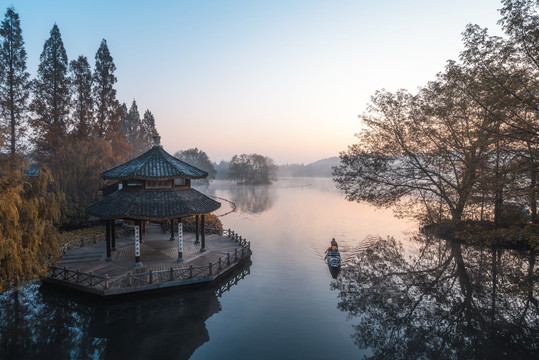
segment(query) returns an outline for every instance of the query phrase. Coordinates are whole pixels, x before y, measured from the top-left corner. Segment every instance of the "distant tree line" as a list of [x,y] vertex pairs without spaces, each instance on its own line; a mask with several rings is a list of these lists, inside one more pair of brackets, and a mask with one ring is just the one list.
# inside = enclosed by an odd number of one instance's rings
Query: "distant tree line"
[[248,154],[234,155],[230,161],[221,161],[219,164],[213,163],[205,152],[196,148],[176,152],[174,156],[202,170],[208,172],[208,178],[203,180],[202,183],[208,183],[208,181],[218,178],[221,179],[235,180],[238,184],[267,184],[276,179],[278,168],[271,158],[257,154]]
[[[83,209],[96,199],[101,182],[100,172],[150,147],[152,135],[156,133],[155,120],[148,110],[140,120],[134,100],[130,111],[118,102],[116,95],[116,68],[105,38],[101,42],[95,56],[95,63],[92,70],[88,58],[82,55],[69,62],[58,25],[54,24],[43,47],[36,77],[31,79],[26,66],[27,57],[18,13],[10,6],[0,26],[0,148],[3,152],[0,156],[0,223],[2,227],[0,243],[0,291],[5,284],[19,282],[43,271],[44,258],[51,258],[56,247],[57,227],[76,225],[87,219]],[[24,269],[13,265],[13,261],[24,265]],[[30,168],[39,170],[31,172]]]
[[332,158],[323,159],[306,165],[304,164],[287,164],[278,166],[279,176],[282,177],[332,177],[332,167],[339,165],[339,157],[330,157]]
[[350,201],[366,201],[379,206],[407,203],[403,211],[414,210],[413,214],[430,223],[446,221],[477,220],[491,221],[495,228],[528,220],[535,224],[539,222],[537,210],[539,147],[539,16],[536,0],[503,0],[500,22],[506,37],[490,36],[484,28],[469,24],[463,34],[464,48],[458,61],[449,61],[445,69],[434,79],[414,93],[403,90],[392,92],[382,90],[375,93],[366,113],[361,116],[364,128],[357,136],[359,141],[340,154],[341,164],[334,169],[334,179]]

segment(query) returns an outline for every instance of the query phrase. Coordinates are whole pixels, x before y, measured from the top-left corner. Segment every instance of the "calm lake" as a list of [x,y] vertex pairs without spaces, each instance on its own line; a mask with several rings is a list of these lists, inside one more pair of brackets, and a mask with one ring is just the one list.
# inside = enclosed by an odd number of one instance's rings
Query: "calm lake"
[[[452,359],[539,358],[539,297],[537,286],[537,254],[505,249],[472,247],[424,236],[413,222],[395,218],[392,212],[346,201],[330,179],[281,179],[270,186],[245,187],[219,180],[198,190],[235,204],[235,211],[230,203],[220,199],[223,205],[218,212],[225,228],[231,228],[251,242],[252,262],[211,288],[175,292],[128,301],[102,302],[75,297],[33,283],[20,291],[0,294],[0,359],[335,359],[375,358],[380,359]],[[324,253],[333,237],[338,241],[343,259],[341,272],[332,274],[324,261]]]

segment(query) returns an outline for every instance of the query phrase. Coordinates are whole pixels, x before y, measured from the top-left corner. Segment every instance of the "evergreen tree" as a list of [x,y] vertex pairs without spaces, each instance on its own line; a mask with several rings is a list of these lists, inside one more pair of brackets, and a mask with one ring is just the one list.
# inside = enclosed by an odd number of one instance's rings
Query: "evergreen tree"
[[138,134],[142,126],[141,121],[139,110],[135,100],[133,100],[127,116],[127,142],[133,146],[133,152],[136,152],[137,146]]
[[125,159],[129,152],[129,146],[124,135],[120,130],[120,118],[122,115],[122,111],[116,96],[116,91],[113,85],[118,81],[114,73],[116,67],[111,56],[105,39],[103,39],[95,57],[96,61],[93,78],[93,89],[95,105],[96,131],[96,136],[104,138],[111,143],[113,154],[120,161]]
[[132,147],[130,154],[131,158],[138,156],[148,150],[153,146],[153,136],[158,134],[155,124],[155,119],[152,113],[148,110],[146,110],[142,119],[141,119],[137,104],[134,99],[130,108],[121,119],[120,130],[125,134],[126,140]]
[[155,123],[155,119],[152,113],[148,110],[146,110],[143,117],[141,124],[142,125],[139,132],[139,145],[142,153],[150,149],[153,145],[153,136],[159,135],[156,128]]
[[21,135],[23,135],[25,130],[24,115],[27,109],[27,102],[29,94],[29,74],[26,70],[26,60],[27,56],[24,45],[19,17],[13,8],[8,8],[4,20],[1,24],[0,29],[0,106],[3,125],[9,128],[8,135],[10,153],[14,154],[16,150],[20,147]]
[[90,66],[86,57],[84,56],[78,56],[80,57],[76,60],[71,61],[70,68],[72,83],[72,92],[74,96],[74,109],[73,113],[74,121],[74,134],[79,139],[84,139],[89,137],[93,131],[93,120],[94,104],[92,94],[92,74]]
[[49,39],[45,42],[41,56],[37,77],[34,82],[34,98],[30,106],[30,110],[35,114],[31,122],[33,129],[37,153],[41,156],[47,156],[55,152],[58,147],[60,139],[66,135],[69,126],[70,98],[69,78],[67,76],[68,60],[66,52],[63,44],[58,26],[55,24],[51,30]]
[[113,85],[118,81],[114,73],[116,67],[111,56],[105,39],[103,39],[95,57],[95,71],[93,76],[94,84],[93,90],[95,99],[96,109],[96,132],[98,137],[108,137],[117,130],[119,130],[119,118],[121,115],[120,106],[116,98],[116,91]]
[[125,103],[120,104],[120,112],[121,114],[119,122],[119,130],[123,135],[127,142],[127,117],[128,111],[127,107]]

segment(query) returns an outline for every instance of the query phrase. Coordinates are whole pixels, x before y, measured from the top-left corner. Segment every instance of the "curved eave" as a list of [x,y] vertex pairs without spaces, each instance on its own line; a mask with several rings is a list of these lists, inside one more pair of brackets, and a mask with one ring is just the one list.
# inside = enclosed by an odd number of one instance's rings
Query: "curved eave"
[[187,216],[208,214],[220,208],[221,204],[192,188],[178,190],[131,190],[123,189],[115,192],[97,201],[85,209],[87,213],[94,216],[105,219],[122,219],[165,220]]
[[111,176],[109,177],[102,174],[101,175],[102,179],[105,180],[121,180],[119,181],[126,180],[156,180],[154,181],[169,180],[179,178],[183,178],[193,180],[205,179],[208,175],[196,177],[194,176],[181,175],[173,176],[135,176],[137,175],[131,176]]

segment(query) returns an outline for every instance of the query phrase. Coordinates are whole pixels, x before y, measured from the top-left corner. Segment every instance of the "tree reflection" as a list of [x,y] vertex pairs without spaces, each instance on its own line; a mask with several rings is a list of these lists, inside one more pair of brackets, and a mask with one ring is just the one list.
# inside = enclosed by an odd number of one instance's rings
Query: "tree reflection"
[[231,191],[230,194],[229,199],[236,204],[238,210],[245,213],[256,214],[264,212],[273,206],[274,198],[269,193],[269,188],[266,186],[240,186]]
[[40,289],[38,284],[28,286],[20,292],[10,292],[0,296],[0,359],[69,359],[105,358],[118,359],[124,358],[137,359],[162,358],[189,359],[195,350],[211,339],[205,324],[207,319],[222,309],[218,298],[249,273],[250,262],[212,286],[193,290],[175,292],[128,300],[102,301],[74,295],[45,287]]
[[404,250],[403,244],[392,239],[374,241],[353,259],[344,264],[339,278],[332,283],[332,289],[338,291],[340,300],[338,307],[356,321],[354,339],[358,347],[372,350],[372,359],[460,358],[532,358],[539,355],[539,315],[537,287],[538,272],[535,266],[536,254],[496,248],[480,248],[468,246],[423,235],[417,235],[415,239],[420,243],[420,248],[415,254]]

